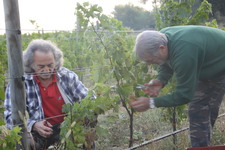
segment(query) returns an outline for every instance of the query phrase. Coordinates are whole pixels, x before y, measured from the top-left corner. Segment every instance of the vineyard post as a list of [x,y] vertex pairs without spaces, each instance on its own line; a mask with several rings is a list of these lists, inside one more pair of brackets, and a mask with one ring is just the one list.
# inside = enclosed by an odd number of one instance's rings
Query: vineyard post
[[[79,35],[80,29],[80,21],[78,16],[77,15],[76,13],[76,42],[78,42]],[[78,4],[78,2],[76,5],[77,8]]]
[[22,130],[21,134],[22,138],[22,145],[17,144],[17,149],[22,149],[26,150],[28,149],[27,136],[27,130],[25,126],[24,115],[25,117],[25,96],[23,78],[24,68],[23,70],[22,52],[21,35],[20,24],[19,11],[18,4],[18,0],[3,0],[4,6],[5,19],[6,35],[7,45],[8,59],[8,63],[10,79],[10,88],[12,111],[12,121],[14,126],[20,126]]

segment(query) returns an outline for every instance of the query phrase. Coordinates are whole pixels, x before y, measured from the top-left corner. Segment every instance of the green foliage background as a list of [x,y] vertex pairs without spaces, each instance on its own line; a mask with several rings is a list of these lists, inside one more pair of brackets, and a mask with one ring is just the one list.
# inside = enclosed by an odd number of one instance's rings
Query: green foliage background
[[[138,133],[133,130],[133,122],[134,112],[127,104],[130,95],[133,94],[140,96],[145,95],[142,91],[135,88],[138,83],[142,84],[148,82],[150,79],[155,77],[155,66],[148,66],[136,60],[135,55],[133,52],[134,42],[137,34],[130,29],[123,26],[122,22],[107,16],[102,13],[102,8],[97,5],[92,5],[86,2],[82,4],[78,4],[76,9],[79,25],[77,29],[71,32],[62,31],[53,33],[45,33],[41,32],[22,35],[22,46],[23,50],[27,47],[28,43],[33,39],[41,38],[46,40],[50,40],[56,43],[59,48],[64,52],[64,66],[76,72],[80,78],[90,90],[88,97],[73,106],[69,105],[65,105],[63,110],[68,114],[62,127],[61,134],[63,141],[62,147],[70,149],[79,149],[83,144],[87,144],[85,140],[85,136],[93,127],[83,124],[83,120],[87,119],[91,120],[95,119],[96,115],[100,115],[111,109],[118,111],[121,104],[125,109],[130,119],[129,130],[130,134],[129,141],[129,147],[133,145],[134,139]],[[211,5],[205,0],[201,4],[199,8],[194,13],[191,8],[195,1],[191,0],[182,1],[164,0],[158,8],[158,6],[153,9],[157,13],[155,17],[156,25],[158,30],[168,26],[179,25],[205,25],[214,27],[218,27],[216,20],[210,21],[208,16],[211,12]],[[0,99],[4,99],[4,87],[8,81],[4,79],[7,68],[7,60],[5,35],[0,35],[0,63]],[[181,118],[176,123],[181,123],[186,119],[184,110],[186,106],[177,107],[177,118]],[[163,119],[173,121],[172,117],[173,109],[168,108],[166,109],[161,109],[163,113]],[[106,134],[107,128],[99,124],[93,128],[99,136]],[[172,80],[170,84],[163,90],[161,94],[169,93],[173,90],[176,81]],[[18,135],[12,134],[11,140],[3,139],[9,142]],[[89,100],[93,95],[98,97],[94,100]],[[39,28],[35,21],[32,21],[36,28]],[[0,139],[0,146],[10,146],[10,144],[2,145]],[[17,133],[20,131],[16,129],[12,133]],[[4,120],[0,119],[1,126]],[[14,143],[19,139],[15,138]]]

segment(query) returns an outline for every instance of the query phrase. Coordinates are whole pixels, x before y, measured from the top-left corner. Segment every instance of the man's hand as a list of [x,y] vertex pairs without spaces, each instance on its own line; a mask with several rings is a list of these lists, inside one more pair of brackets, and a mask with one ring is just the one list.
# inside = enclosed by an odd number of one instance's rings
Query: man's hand
[[150,108],[149,99],[150,98],[144,97],[141,97],[137,98],[137,101],[130,102],[132,103],[130,104],[133,109],[139,112],[142,112],[148,110]]
[[47,138],[52,135],[53,131],[51,127],[53,126],[48,122],[45,120],[37,122],[33,125],[33,130],[39,133],[39,135],[40,135],[45,138]]
[[149,83],[143,84],[148,87],[149,88],[147,88],[143,90],[144,92],[149,94],[152,98],[153,97],[159,96],[158,95],[161,90],[163,86],[163,83],[157,79],[153,79],[153,81],[152,79]]

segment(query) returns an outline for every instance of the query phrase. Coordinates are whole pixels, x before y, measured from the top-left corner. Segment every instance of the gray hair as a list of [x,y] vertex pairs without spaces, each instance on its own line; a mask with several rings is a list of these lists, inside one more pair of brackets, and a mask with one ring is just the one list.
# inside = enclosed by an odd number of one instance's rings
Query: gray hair
[[55,70],[59,70],[59,69],[63,64],[63,54],[62,52],[53,42],[44,40],[42,39],[36,39],[32,41],[31,41],[27,48],[23,53],[23,55],[24,69],[25,73],[34,73],[34,53],[37,51],[47,53],[51,52],[52,53],[53,53],[55,61]]
[[161,33],[157,31],[145,30],[147,31],[144,31],[139,34],[138,35],[136,39],[135,47],[136,55],[139,60],[144,61],[144,56],[156,56],[159,54],[157,53],[160,46],[161,45],[167,46],[168,41],[166,35]]

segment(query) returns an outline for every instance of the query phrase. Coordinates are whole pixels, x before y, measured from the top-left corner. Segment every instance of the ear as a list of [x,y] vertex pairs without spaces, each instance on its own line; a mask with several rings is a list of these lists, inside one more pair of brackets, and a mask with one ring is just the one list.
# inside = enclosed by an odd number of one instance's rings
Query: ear
[[159,47],[159,51],[160,55],[163,55],[164,56],[168,54],[168,51],[167,46],[161,45]]

